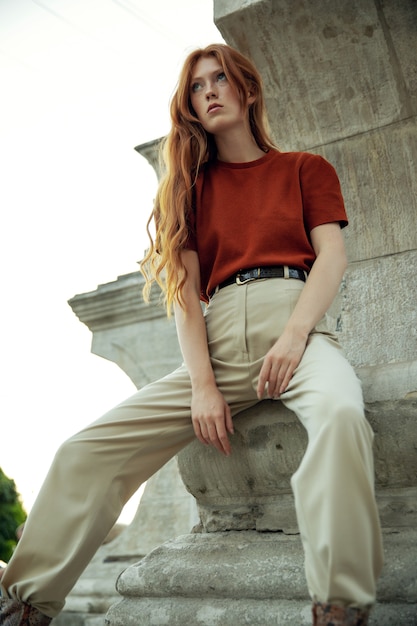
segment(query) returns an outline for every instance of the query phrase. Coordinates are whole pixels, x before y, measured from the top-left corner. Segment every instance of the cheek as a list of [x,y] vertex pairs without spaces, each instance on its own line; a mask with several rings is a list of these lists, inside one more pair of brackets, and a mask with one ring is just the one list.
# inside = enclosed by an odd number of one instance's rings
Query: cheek
[[199,98],[195,96],[193,97],[191,97],[190,101],[192,109],[193,109],[198,119],[200,119],[201,113],[201,103]]

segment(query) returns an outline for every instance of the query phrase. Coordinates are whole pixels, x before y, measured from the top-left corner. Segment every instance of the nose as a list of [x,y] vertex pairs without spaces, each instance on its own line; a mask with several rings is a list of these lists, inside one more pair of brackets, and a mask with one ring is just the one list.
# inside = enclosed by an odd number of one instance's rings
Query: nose
[[206,86],[205,92],[205,96],[207,100],[210,100],[211,98],[215,98],[217,95],[215,88],[215,86],[212,82],[208,82]]

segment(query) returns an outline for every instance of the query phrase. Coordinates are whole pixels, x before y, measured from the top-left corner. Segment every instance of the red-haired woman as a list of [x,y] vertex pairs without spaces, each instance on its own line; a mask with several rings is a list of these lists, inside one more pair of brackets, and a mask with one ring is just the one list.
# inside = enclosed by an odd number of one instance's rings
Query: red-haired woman
[[373,484],[372,431],[365,417],[360,383],[323,318],[338,290],[347,264],[341,230],[347,221],[338,178],[332,166],[320,156],[299,152],[279,152],[269,136],[260,76],[250,60],[226,45],[213,45],[188,55],[171,104],[172,127],[164,146],[166,173],[159,187],[153,215],[157,232],[142,265],[147,289],[156,280],[165,293],[168,315],[173,308],[184,364],[167,377],[145,387],[62,445],[28,519],[23,536],[2,579],[1,624],[46,624],[62,609],[66,596],[116,520],[124,504],[143,482],[196,436],[204,444],[214,446],[222,454],[229,455],[234,415],[267,397],[279,400],[294,412],[307,430],[309,442],[305,455],[292,480],[298,521],[305,552],[306,575],[316,624],[366,624],[382,562],[381,538]]

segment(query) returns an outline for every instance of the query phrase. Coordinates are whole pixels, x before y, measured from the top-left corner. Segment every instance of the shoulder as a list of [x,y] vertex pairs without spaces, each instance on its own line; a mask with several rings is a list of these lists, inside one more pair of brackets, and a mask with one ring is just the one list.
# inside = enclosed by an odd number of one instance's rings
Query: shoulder
[[302,168],[330,168],[334,169],[330,162],[328,161],[321,155],[308,152],[298,151],[292,152],[277,152],[277,157],[283,164],[285,163],[291,166]]
[[294,171],[299,177],[301,185],[306,184],[312,184],[317,185],[326,182],[331,185],[339,185],[340,183],[338,175],[335,168],[327,159],[320,155],[307,152],[293,152],[291,153],[285,153],[289,167],[292,167]]

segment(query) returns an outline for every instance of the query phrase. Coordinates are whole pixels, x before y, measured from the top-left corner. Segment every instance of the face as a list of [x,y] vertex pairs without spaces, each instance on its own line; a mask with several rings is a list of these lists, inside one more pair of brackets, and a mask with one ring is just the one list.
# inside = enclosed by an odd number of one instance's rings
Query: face
[[[222,67],[215,57],[210,56],[199,59],[194,68],[191,79],[190,96],[192,106],[199,120],[206,131],[214,134],[221,133],[231,128],[247,124],[247,110],[243,109],[237,93],[232,87],[228,81]],[[252,99],[249,95],[249,104]]]

